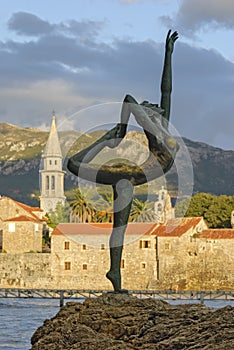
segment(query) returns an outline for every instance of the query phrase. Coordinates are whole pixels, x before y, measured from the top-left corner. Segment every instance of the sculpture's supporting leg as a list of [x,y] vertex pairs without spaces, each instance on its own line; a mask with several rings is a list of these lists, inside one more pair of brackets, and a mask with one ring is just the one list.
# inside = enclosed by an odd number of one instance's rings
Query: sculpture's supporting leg
[[114,198],[114,223],[112,233],[110,239],[110,269],[106,275],[106,276],[111,282],[114,288],[114,291],[118,293],[127,293],[126,290],[121,289],[121,274],[120,270],[122,253],[123,248],[124,236],[127,227],[128,221],[129,216],[131,208],[133,192],[133,187],[131,183],[127,180],[120,180],[117,184],[113,186]]

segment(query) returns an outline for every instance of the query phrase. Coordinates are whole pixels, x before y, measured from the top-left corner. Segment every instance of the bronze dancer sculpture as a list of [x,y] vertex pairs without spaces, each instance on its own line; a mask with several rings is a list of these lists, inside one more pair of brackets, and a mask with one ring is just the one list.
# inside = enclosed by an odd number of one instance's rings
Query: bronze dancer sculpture
[[[160,106],[145,101],[140,104],[130,95],[126,95],[122,105],[120,123],[91,145],[73,156],[68,161],[67,168],[75,175],[86,180],[96,183],[112,185],[114,197],[114,216],[113,229],[110,238],[110,269],[105,276],[112,282],[115,292],[120,293],[127,293],[127,291],[121,288],[121,276],[120,267],[124,238],[131,207],[134,186],[140,185],[157,178],[168,172],[173,164],[175,157],[179,147],[176,141],[168,132],[168,126],[170,115],[170,106],[172,86],[172,76],[171,59],[175,41],[178,39],[178,33],[169,31],[167,35],[165,49],[165,56],[161,84],[161,99]],[[126,134],[127,126],[131,113],[133,114],[137,122],[143,129],[148,141],[149,155],[146,161],[139,166],[120,163],[109,165],[103,165],[89,164],[92,159],[106,146],[113,148],[119,144]]]

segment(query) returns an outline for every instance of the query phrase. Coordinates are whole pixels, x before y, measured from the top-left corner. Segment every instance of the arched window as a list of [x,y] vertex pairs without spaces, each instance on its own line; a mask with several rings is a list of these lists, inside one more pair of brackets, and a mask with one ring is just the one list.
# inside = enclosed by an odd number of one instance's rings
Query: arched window
[[160,202],[158,205],[157,211],[158,209],[158,212],[162,212],[162,204]]
[[55,190],[55,177],[53,174],[51,177],[51,189],[54,190]]
[[49,177],[47,174],[46,179],[46,190],[49,190]]

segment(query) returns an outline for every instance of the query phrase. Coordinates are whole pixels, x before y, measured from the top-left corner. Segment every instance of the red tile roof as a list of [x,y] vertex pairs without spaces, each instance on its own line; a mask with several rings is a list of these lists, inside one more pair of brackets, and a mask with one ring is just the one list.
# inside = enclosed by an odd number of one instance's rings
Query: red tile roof
[[14,217],[3,221],[8,222],[8,221],[15,222],[23,222],[27,221],[28,223],[28,221],[33,222],[41,222],[41,220],[39,218],[35,219],[31,217],[29,217],[25,215],[21,215],[16,217]]
[[234,229],[206,229],[208,230],[204,230],[200,235],[199,233],[198,238],[216,239],[233,239],[234,237]]
[[152,233],[154,235],[164,237],[162,236],[169,237],[176,236],[180,237],[191,229],[193,229],[204,219],[201,217],[188,217],[184,218],[178,218],[172,219],[168,221],[167,225],[158,225],[154,230]]
[[31,216],[36,220],[39,221],[37,220],[41,221],[45,221],[45,219],[44,218],[40,219],[39,220],[38,216],[33,213],[34,211],[43,212],[43,210],[37,207],[31,207],[27,205],[17,201],[9,197],[3,196],[4,197],[0,197],[0,201],[1,200],[5,199],[10,200],[14,202],[23,209]]
[[[126,234],[131,234],[144,235],[142,234],[151,235],[164,236],[168,237],[173,236],[181,236],[190,230],[195,228],[203,219],[202,217],[197,217],[195,218],[179,218],[170,220],[167,225],[159,225],[155,223],[129,223],[127,227]],[[55,229],[52,233],[53,235],[66,234],[88,234],[86,235],[95,234],[111,234],[112,230],[112,223],[60,223]]]
[[[53,235],[64,234],[107,234],[111,234],[113,225],[110,223],[59,223],[52,233]],[[129,223],[127,227],[126,234],[135,234],[139,235],[148,234],[158,225],[154,223]]]

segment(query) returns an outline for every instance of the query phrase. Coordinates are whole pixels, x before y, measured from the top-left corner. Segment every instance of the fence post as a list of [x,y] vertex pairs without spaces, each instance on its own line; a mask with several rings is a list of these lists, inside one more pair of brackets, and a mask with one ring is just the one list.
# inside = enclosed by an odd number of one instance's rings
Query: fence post
[[61,290],[60,293],[60,307],[63,307],[64,305],[64,291]]
[[203,304],[204,304],[204,291],[201,291],[200,294],[200,303]]

